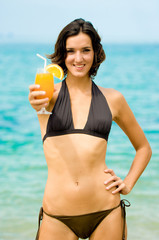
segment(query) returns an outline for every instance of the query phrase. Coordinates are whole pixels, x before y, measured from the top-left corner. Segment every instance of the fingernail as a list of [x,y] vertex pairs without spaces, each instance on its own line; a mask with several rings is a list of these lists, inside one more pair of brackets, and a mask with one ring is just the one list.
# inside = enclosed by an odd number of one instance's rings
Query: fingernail
[[40,85],[36,85],[36,88],[40,88]]
[[106,187],[107,191],[109,188],[110,187]]
[[45,91],[41,91],[41,94],[44,95],[47,93]]
[[104,184],[107,184],[107,181],[105,181]]

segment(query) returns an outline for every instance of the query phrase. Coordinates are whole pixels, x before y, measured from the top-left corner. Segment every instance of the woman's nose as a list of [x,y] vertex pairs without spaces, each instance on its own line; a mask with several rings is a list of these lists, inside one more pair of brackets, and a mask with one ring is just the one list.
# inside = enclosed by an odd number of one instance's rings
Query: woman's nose
[[82,53],[78,51],[77,53],[76,51],[75,60],[77,62],[81,62],[83,59]]

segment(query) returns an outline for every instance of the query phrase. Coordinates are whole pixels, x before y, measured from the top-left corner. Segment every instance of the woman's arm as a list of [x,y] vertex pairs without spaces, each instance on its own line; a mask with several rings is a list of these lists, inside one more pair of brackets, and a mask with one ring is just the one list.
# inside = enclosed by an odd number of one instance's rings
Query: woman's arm
[[136,151],[136,154],[131,166],[131,167],[127,175],[123,181],[118,177],[117,177],[113,171],[114,170],[108,169],[104,171],[106,172],[110,172],[112,175],[111,179],[108,179],[110,180],[104,183],[107,184],[113,180],[114,182],[107,188],[105,189],[109,189],[114,186],[118,186],[118,187],[113,193],[121,192],[123,194],[128,194],[132,189],[146,167],[151,158],[152,152],[151,148],[149,144],[143,131],[136,120],[135,117],[122,94],[116,91],[115,92],[115,96],[112,103],[114,115],[114,120],[125,133],[127,135]]

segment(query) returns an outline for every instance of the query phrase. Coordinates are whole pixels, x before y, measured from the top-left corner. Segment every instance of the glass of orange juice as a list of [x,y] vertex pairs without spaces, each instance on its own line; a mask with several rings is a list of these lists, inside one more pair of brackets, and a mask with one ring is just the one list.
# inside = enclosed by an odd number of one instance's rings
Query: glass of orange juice
[[[53,74],[48,72],[44,69],[42,68],[38,68],[37,71],[35,79],[35,84],[36,84],[40,85],[40,89],[39,87],[38,91],[44,91],[47,93],[43,96],[35,97],[38,99],[48,98],[49,100],[49,102],[52,98],[54,90],[54,79]],[[37,114],[51,114],[51,112],[48,112],[45,108],[44,106],[40,111],[37,112]]]

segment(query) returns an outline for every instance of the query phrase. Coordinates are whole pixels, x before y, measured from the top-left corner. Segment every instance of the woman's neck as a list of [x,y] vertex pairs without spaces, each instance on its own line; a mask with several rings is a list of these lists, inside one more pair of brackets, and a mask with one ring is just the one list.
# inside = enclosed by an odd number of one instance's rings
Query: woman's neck
[[68,88],[72,88],[77,89],[75,88],[83,90],[85,89],[85,90],[89,88],[91,85],[91,78],[88,76],[83,77],[79,78],[81,77],[76,77],[68,75],[67,74],[66,81]]

